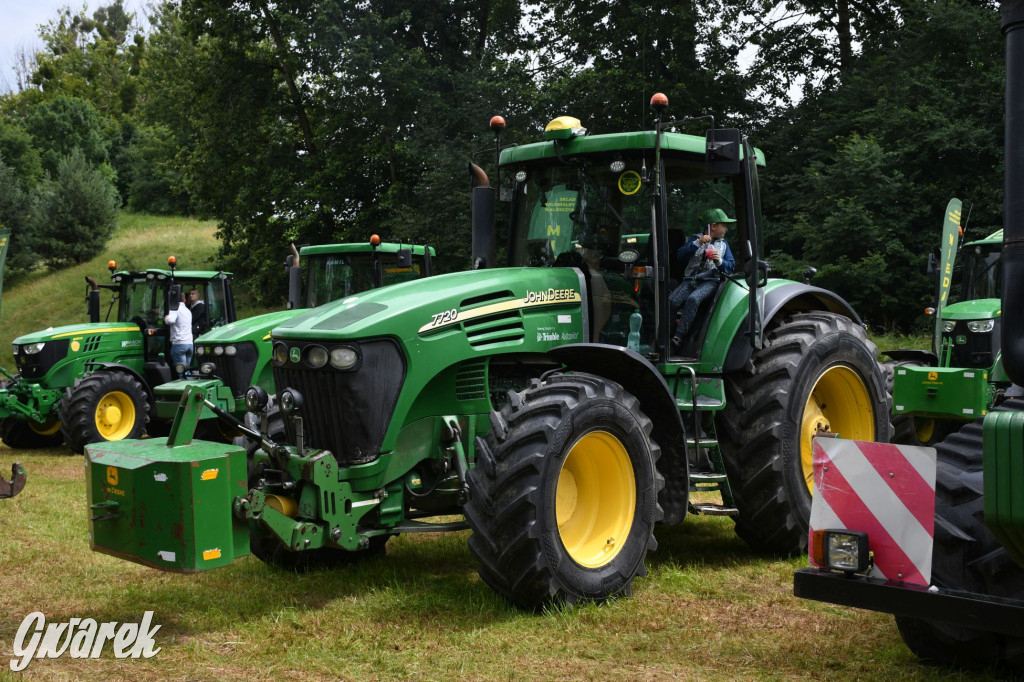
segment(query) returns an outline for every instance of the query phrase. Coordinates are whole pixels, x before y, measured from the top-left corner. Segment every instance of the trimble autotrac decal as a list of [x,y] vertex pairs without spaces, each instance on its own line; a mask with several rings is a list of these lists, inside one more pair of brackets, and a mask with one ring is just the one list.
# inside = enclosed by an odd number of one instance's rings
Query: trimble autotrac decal
[[431,320],[419,329],[419,334],[443,328],[458,322],[463,322],[481,317],[511,310],[522,309],[555,304],[578,303],[582,301],[580,293],[575,288],[563,289],[549,288],[545,290],[528,290],[522,298],[492,304],[466,311],[461,311],[455,308],[445,310],[431,314]]

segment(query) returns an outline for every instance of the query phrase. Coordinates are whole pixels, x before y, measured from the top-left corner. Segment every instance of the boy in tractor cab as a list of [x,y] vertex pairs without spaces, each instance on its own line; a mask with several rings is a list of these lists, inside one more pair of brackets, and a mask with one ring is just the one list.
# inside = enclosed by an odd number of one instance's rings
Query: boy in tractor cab
[[719,208],[706,210],[701,217],[706,227],[703,234],[696,234],[677,250],[677,260],[685,266],[683,280],[669,296],[672,319],[683,309],[671,341],[674,348],[678,348],[695,320],[698,308],[702,302],[714,293],[720,280],[720,275],[733,273],[735,261],[729,245],[724,239],[729,224],[737,222]]

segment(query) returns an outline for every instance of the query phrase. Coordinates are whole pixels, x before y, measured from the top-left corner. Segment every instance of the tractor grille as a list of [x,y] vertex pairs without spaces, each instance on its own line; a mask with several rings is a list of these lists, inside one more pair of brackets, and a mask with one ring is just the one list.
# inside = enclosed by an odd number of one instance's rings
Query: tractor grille
[[[1001,319],[997,318],[991,332],[978,333],[969,331],[966,321],[958,321],[952,333],[943,335],[952,341],[952,349],[950,361],[950,366],[957,367],[987,369],[992,367],[999,345],[1001,333]],[[959,344],[955,341],[962,338],[967,342]]]
[[67,356],[69,344],[67,339],[46,341],[42,350],[35,354],[27,354],[21,349],[16,357],[16,365],[22,379],[40,379],[56,364]]
[[487,347],[498,344],[523,341],[525,333],[520,310],[511,310],[474,319],[464,324],[464,329],[469,345],[475,348]]
[[462,363],[458,368],[455,381],[456,399],[461,400],[472,400],[485,398],[487,394],[487,383],[486,360],[480,360]]
[[[341,465],[364,463],[377,458],[404,380],[406,369],[405,359],[397,343],[391,340],[380,339],[356,344],[347,341],[344,345],[358,349],[360,360],[351,371],[339,371],[328,366],[312,369],[300,361],[273,367],[279,405],[282,391],[287,387],[302,394],[304,406],[302,412],[306,446],[331,450]],[[306,347],[316,344],[330,349],[333,343],[288,341],[288,346],[299,351],[298,355],[304,356]],[[295,443],[295,435],[290,420],[285,419],[288,442]]]
[[246,342],[236,344],[237,351],[234,356],[218,355],[211,354],[203,356],[203,362],[212,362],[215,367],[214,374],[230,387],[233,394],[237,396],[243,395],[254,379],[253,375],[258,358],[258,352],[254,343]]

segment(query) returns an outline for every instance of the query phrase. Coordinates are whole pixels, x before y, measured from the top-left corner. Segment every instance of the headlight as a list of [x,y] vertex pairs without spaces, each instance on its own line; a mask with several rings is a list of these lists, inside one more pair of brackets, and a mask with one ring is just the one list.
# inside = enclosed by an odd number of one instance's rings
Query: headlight
[[19,351],[19,346],[15,344],[12,344],[12,351],[13,355],[18,355]]
[[328,353],[326,349],[321,346],[312,346],[307,349],[306,359],[309,365],[316,369],[324,366],[328,360]]
[[213,347],[213,354],[216,356],[220,356],[224,354],[224,347],[220,346],[217,346]]
[[279,342],[273,345],[273,359],[276,364],[282,366],[288,362],[288,348],[286,344],[282,342]]
[[291,415],[299,412],[302,408],[304,402],[302,396],[298,391],[289,388],[284,390],[281,395],[281,408],[285,414]]
[[30,355],[38,354],[45,347],[45,342],[38,342],[40,343],[27,344],[21,345],[21,351],[23,354]]
[[994,320],[990,319],[988,320],[972,321],[967,324],[969,331],[977,333],[982,333],[991,332],[994,327]]
[[176,373],[180,376],[184,374],[188,366],[183,363],[177,363],[175,366]]
[[201,346],[196,346],[195,351],[196,355],[199,356],[203,356],[206,352],[206,351],[205,347]]
[[338,346],[331,349],[330,356],[330,362],[332,366],[338,369],[348,369],[354,366],[357,362],[359,358],[358,354],[353,348],[346,346]]
[[868,539],[867,533],[859,531],[843,530],[823,530],[814,532],[812,542],[812,557],[815,562],[828,568],[849,573],[861,573],[867,570],[870,566]]
[[235,356],[237,353],[237,347],[233,345],[229,345],[224,348],[224,354],[229,357]]
[[205,362],[200,365],[200,372],[203,374],[211,375],[215,373],[216,369],[216,365],[211,362]]
[[262,411],[268,403],[269,397],[266,391],[261,386],[250,386],[245,393],[245,401],[247,410],[252,413],[258,413]]
[[942,328],[945,333],[952,333],[956,325],[956,322],[951,320],[947,320],[943,322]]

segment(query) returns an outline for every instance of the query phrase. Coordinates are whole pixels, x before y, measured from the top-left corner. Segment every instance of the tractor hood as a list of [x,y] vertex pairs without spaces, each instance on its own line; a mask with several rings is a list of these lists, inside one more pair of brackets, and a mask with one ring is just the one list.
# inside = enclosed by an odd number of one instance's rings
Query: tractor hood
[[139,327],[132,323],[124,323],[110,322],[108,323],[84,323],[51,328],[30,333],[14,339],[13,344],[17,346],[28,344],[40,343],[54,340],[85,336],[93,337],[107,333],[141,332]]
[[1002,312],[1002,305],[1000,300],[995,298],[989,298],[960,302],[943,307],[941,315],[943,320],[975,320],[994,319],[1000,317]]
[[[538,341],[583,342],[581,328],[586,329],[581,303],[586,294],[581,273],[570,268],[502,268],[479,270],[441,275],[364,292],[308,311],[276,327],[273,331],[273,338],[300,340],[361,338],[375,336],[393,336],[405,341],[433,337],[462,329],[472,338],[472,327],[487,328],[480,340],[486,347],[488,338],[495,343],[506,342],[516,335],[520,343],[536,331]],[[553,315],[552,310],[566,308],[564,316]],[[513,328],[518,329],[517,334],[500,334]]]
[[308,311],[303,309],[294,310],[277,311],[247,318],[212,329],[195,340],[195,344],[218,343],[231,343],[246,340],[269,340],[270,330],[288,320]]

